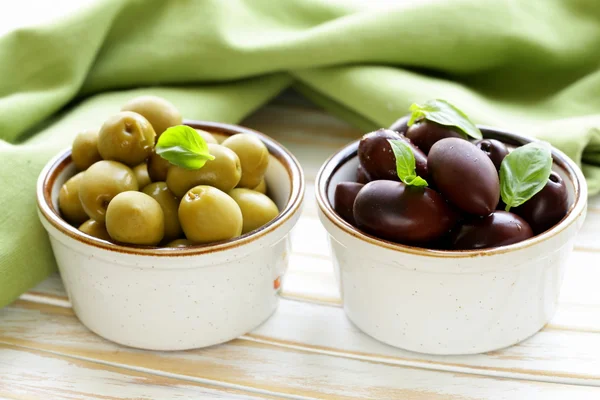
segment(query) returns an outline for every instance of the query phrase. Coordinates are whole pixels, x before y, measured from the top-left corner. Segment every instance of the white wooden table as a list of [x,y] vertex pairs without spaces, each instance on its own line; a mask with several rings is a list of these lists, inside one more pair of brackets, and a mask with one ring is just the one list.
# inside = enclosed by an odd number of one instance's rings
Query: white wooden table
[[58,275],[53,276],[0,312],[0,398],[17,399],[261,399],[265,398],[398,399],[600,399],[600,197],[591,199],[587,221],[580,234],[564,282],[559,310],[550,324],[541,332],[523,343],[504,350],[479,355],[450,357],[421,355],[389,347],[364,335],[345,318],[333,273],[324,230],[317,219],[313,185],[318,168],[329,155],[362,133],[315,108],[283,99],[262,109],[242,123],[273,136],[297,155],[305,170],[308,183],[303,216],[293,232],[293,253],[288,274],[284,282],[280,307],[270,320],[251,333],[229,343],[205,349],[181,352],[150,352],[123,347],[104,340],[87,330],[74,315]]

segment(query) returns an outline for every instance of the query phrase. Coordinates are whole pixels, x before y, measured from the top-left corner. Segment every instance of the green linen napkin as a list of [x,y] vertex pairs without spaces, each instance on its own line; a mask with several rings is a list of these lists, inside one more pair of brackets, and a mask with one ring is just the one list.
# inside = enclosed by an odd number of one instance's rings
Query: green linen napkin
[[[600,51],[600,8],[595,0],[500,1],[494,0],[383,1],[335,0],[194,0],[85,0],[70,10],[61,2],[53,2],[52,12],[21,10],[16,2],[7,21],[26,21],[0,30],[0,209],[0,308],[56,269],[45,233],[38,220],[35,205],[35,180],[45,162],[70,142],[78,130],[99,124],[127,99],[143,93],[153,93],[171,100],[187,117],[235,123],[291,84],[321,106],[366,130],[389,125],[406,111],[410,103],[441,97],[458,105],[478,123],[506,127],[549,140],[582,165],[591,193],[600,192]],[[38,16],[34,22],[23,15]]]

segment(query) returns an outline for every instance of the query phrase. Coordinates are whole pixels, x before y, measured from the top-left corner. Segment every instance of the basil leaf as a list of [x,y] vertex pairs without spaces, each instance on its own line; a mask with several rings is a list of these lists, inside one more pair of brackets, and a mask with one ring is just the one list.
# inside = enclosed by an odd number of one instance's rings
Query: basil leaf
[[482,139],[482,132],[471,122],[466,114],[445,100],[436,99],[430,100],[421,105],[415,103],[411,105],[409,109],[412,113],[409,121],[407,125],[410,126],[416,122],[425,119],[446,126],[457,128],[465,134],[476,139]]
[[405,184],[413,186],[422,187],[427,187],[428,185],[427,181],[422,178],[418,176],[412,176],[407,178]]
[[534,142],[517,148],[508,154],[501,163],[500,174],[500,186],[502,199],[506,205],[506,211],[509,211],[511,207],[516,207],[524,203],[544,188],[550,176],[552,167],[552,157],[549,145],[541,142]]
[[388,140],[396,159],[396,168],[397,174],[401,181],[407,185],[418,186],[428,186],[427,182],[423,179],[417,176],[415,171],[416,167],[416,163],[414,155],[409,145],[401,140]]
[[194,129],[185,125],[178,125],[169,128],[163,132],[159,138],[155,148],[155,152],[170,163],[186,169],[199,169],[203,167],[207,161],[214,160],[214,156],[209,153],[208,146],[203,137]]

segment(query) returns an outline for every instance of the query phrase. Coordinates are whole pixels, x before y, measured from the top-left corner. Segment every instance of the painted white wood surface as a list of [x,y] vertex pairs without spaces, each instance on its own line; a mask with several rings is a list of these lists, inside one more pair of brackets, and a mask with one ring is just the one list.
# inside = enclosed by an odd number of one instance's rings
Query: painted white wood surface
[[[376,399],[412,398],[417,399],[504,399],[507,392],[522,399],[540,395],[548,399],[560,399],[569,394],[585,399],[600,395],[600,388],[520,380],[500,379],[462,373],[401,366],[381,360],[370,360],[265,343],[253,340],[239,339],[223,345],[193,351],[165,353],[135,350],[111,343],[90,332],[78,322],[71,309],[20,301],[2,310],[0,330],[0,344],[18,346],[88,362],[117,367],[181,380],[239,389],[249,392],[267,393],[285,397],[351,399],[365,398]],[[61,379],[81,380],[76,376],[61,373]],[[40,367],[30,364],[35,370]],[[60,368],[57,361],[56,372]]]
[[[228,344],[207,349],[188,352],[164,353],[146,352],[120,347],[99,338],[85,329],[72,313],[59,277],[53,276],[25,295],[16,303],[0,311],[0,398],[97,398],[121,384],[125,388],[120,398],[201,398],[215,394],[213,398],[252,398],[264,396],[291,398],[524,399],[600,398],[600,291],[596,290],[600,277],[600,197],[591,199],[588,217],[580,235],[566,275],[558,311],[551,323],[540,333],[520,344],[504,350],[475,356],[453,357],[428,356],[392,348],[365,336],[345,318],[333,273],[325,232],[317,219],[312,182],[322,162],[336,150],[360,136],[360,132],[312,107],[279,103],[263,108],[243,123],[271,135],[295,153],[305,169],[308,181],[304,214],[293,233],[289,272],[284,283],[280,308],[270,320],[250,334]],[[65,393],[73,386],[77,394],[69,397]],[[47,382],[36,386],[35,381],[48,376]],[[4,379],[7,370],[13,371],[10,380]],[[149,384],[135,385],[143,380]]]
[[30,399],[117,399],[124,398],[147,399],[234,399],[238,400],[265,399],[272,399],[276,397],[220,387],[211,387],[210,385],[110,366],[57,355],[52,353],[10,345],[0,344],[0,394],[1,398]]

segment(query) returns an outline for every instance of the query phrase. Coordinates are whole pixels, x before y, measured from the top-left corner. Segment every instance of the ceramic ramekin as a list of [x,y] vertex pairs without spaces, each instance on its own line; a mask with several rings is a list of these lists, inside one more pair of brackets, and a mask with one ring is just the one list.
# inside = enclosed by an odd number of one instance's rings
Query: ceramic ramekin
[[[358,141],[349,145],[331,157],[320,170],[315,183],[320,219],[328,232],[335,270],[342,296],[344,309],[351,321],[367,334],[390,345],[413,351],[433,354],[448,355],[479,353],[503,348],[524,340],[541,329],[554,315],[568,258],[572,251],[575,237],[585,218],[587,199],[587,188],[583,175],[575,163],[557,149],[553,149],[554,170],[560,174],[568,187],[570,207],[569,212],[560,223],[544,233],[522,242],[507,246],[475,251],[440,251],[395,244],[364,233],[344,221],[333,209],[333,193],[338,182],[354,180],[357,164]],[[484,137],[498,139],[514,145],[521,145],[534,140],[520,135],[481,126]],[[466,182],[464,190],[470,190]]]
[[203,347],[225,342],[248,332],[266,320],[276,309],[278,302],[278,291],[287,268],[289,249],[289,232],[300,216],[304,193],[303,172],[297,160],[281,145],[265,135],[239,126],[208,122],[186,121],[192,127],[227,136],[239,133],[249,133],[257,135],[269,149],[271,157],[266,177],[271,196],[281,210],[279,216],[261,228],[233,240],[207,245],[176,249],[120,246],[86,235],[63,221],[58,212],[58,193],[63,183],[76,172],[68,150],[51,160],[41,173],[37,185],[37,200],[40,219],[48,234],[65,288],[76,314],[83,324],[102,337],[127,346],[156,350],[179,350]]

